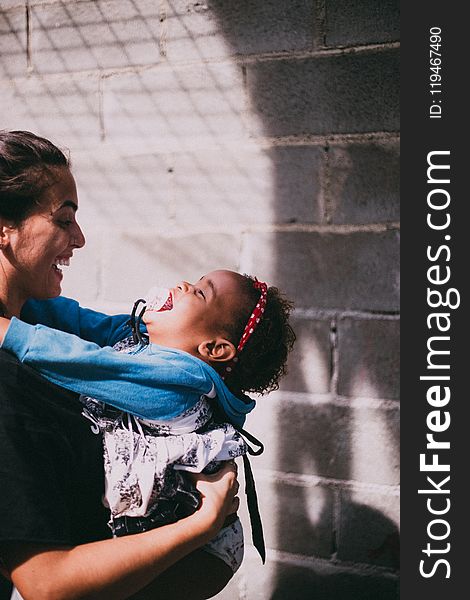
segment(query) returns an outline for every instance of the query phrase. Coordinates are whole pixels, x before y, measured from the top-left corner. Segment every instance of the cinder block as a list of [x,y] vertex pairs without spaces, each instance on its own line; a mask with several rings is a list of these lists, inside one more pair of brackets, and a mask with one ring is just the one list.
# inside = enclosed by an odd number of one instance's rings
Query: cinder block
[[247,65],[247,80],[250,97],[251,110],[260,117],[259,126],[254,128],[254,133],[271,136],[379,131],[395,131],[399,129],[398,53],[394,49],[370,54],[349,54],[341,56],[278,60]]
[[348,461],[349,479],[366,483],[374,483],[395,486],[400,484],[400,415],[398,409],[382,409],[356,408],[350,410],[347,430],[344,433],[343,437],[344,462]]
[[351,309],[381,311],[399,310],[399,240],[397,231],[387,231],[382,233],[360,232],[340,234],[326,234],[310,232],[246,233],[243,239],[243,268],[249,272],[256,272],[260,278],[278,286],[300,308],[332,309],[345,310]]
[[62,148],[69,148],[73,154],[76,150],[93,148],[99,142],[98,93],[98,82],[96,77],[90,76],[85,77],[69,76],[66,81],[59,79],[43,79],[39,77],[32,77],[23,80],[18,84],[14,82],[1,84],[0,106],[7,117],[4,124],[8,129],[28,129],[51,140]]
[[353,493],[342,492],[340,503],[340,525],[338,533],[338,542],[337,559],[341,560],[367,563],[384,566],[395,569],[399,569],[399,497],[355,490]]
[[303,566],[280,562],[268,561],[263,567],[254,553],[250,552],[246,556],[240,569],[235,575],[227,588],[214,597],[214,600],[347,600],[397,600],[399,582],[397,575],[385,573],[381,574],[368,573],[349,567],[343,567],[323,562],[317,562]]
[[223,151],[229,138],[248,138],[242,118],[244,99],[239,67],[232,65],[202,65],[190,69],[153,71],[136,74],[124,74],[106,79],[104,83],[104,119],[107,139],[114,145],[119,145],[124,154],[134,147],[134,153],[189,151],[194,151],[194,147],[213,147]]
[[340,147],[331,147],[328,153],[327,163],[325,200],[329,221],[333,223],[346,224],[376,223],[398,221],[400,217],[399,192],[399,145],[397,141],[388,143],[376,143],[368,145],[351,145]]
[[233,3],[217,0],[205,3],[177,0],[170,3],[167,22],[168,31],[167,40],[168,56],[170,60],[194,60],[195,55],[203,59],[228,56],[236,54],[241,55],[262,53],[307,50],[311,48],[315,24],[313,0],[295,0],[288,2],[248,0]]
[[272,202],[273,210],[272,221],[279,223],[321,223],[323,218],[321,207],[320,192],[320,171],[322,167],[322,158],[323,150],[315,147],[301,146],[277,146],[265,151],[270,160],[270,167],[273,190],[273,198]]
[[351,459],[349,437],[351,430],[351,415],[348,409],[338,407],[326,402],[314,404],[304,401],[288,399],[280,392],[258,400],[256,408],[247,418],[246,429],[251,432],[264,443],[265,451],[262,455],[253,459],[253,469],[270,469],[285,472],[349,480]]
[[178,222],[186,225],[195,224],[217,228],[227,223],[248,225],[254,223],[262,223],[271,222],[273,211],[273,198],[274,194],[270,159],[260,150],[241,152],[239,148],[227,148],[223,153],[217,150],[183,154],[175,157],[174,179],[175,189],[175,217]]
[[[28,80],[23,80],[20,86],[13,80],[0,79],[0,113],[4,116],[2,125],[5,129],[30,130],[38,134],[38,120],[32,115],[32,111],[27,107],[26,102],[28,95]],[[34,85],[32,89],[31,91],[35,89]]]
[[330,322],[310,319],[293,318],[291,324],[296,335],[296,341],[293,350],[288,359],[288,374],[281,382],[281,390],[285,390],[304,393],[327,394],[330,390],[331,371],[332,367],[330,341]]
[[398,0],[384,0],[379,3],[368,0],[326,0],[326,46],[342,46],[395,41],[400,39],[400,4]]
[[[38,73],[56,73],[141,65],[156,64],[160,61],[158,5],[148,0],[100,0],[96,1],[37,5],[32,8],[32,43],[34,67]],[[152,5],[153,11],[148,10]]]
[[130,233],[138,235],[142,232],[148,234],[154,231],[156,236],[179,224],[174,221],[174,196],[172,192],[170,171],[172,163],[167,161],[165,156],[148,154],[137,156],[121,156],[106,144],[103,148],[97,147],[86,153],[78,153],[72,156],[72,165],[77,183],[80,201],[80,209],[78,217],[85,231],[96,231],[96,235],[101,236],[99,229],[120,231],[124,229]]
[[280,392],[258,400],[255,410],[247,417],[246,428],[265,444],[265,453],[253,460],[254,469],[268,469],[330,478],[388,485],[399,485],[399,411],[390,409],[354,408],[336,405],[326,402],[313,402],[289,399]]
[[388,399],[399,399],[400,352],[399,339],[400,331],[399,320],[357,319],[343,318],[338,321],[338,340],[339,360],[338,393],[343,396],[351,396],[370,397]]
[[[27,63],[26,46],[26,17],[24,8],[14,8],[7,10],[11,6],[3,6],[2,2],[2,9],[0,13],[0,79],[4,79],[24,75],[26,72]],[[16,6],[19,6],[17,1]]]
[[[180,233],[198,228],[210,229],[215,232],[221,228],[226,229],[227,225],[243,227],[271,222],[301,218],[304,208],[302,201],[287,204],[280,220],[274,210],[278,177],[272,176],[271,152],[249,147],[246,152],[228,147],[225,152],[206,150],[171,155],[149,154],[122,156],[114,151],[110,142],[86,152],[72,154],[73,170],[77,180],[81,204],[80,219],[86,228],[99,225],[121,227],[124,221],[131,232],[154,228],[155,233],[175,229]],[[287,172],[296,159],[307,167],[314,165],[317,157],[316,149],[305,148],[305,152],[288,152],[298,148],[286,148],[280,157],[276,152],[276,161],[286,160],[282,168]],[[297,187],[307,195],[315,175],[311,174]],[[280,194],[288,190],[281,186]],[[295,167],[291,175],[293,179],[296,173]]]
[[[319,486],[299,486],[286,483],[269,481],[264,477],[255,477],[260,513],[263,525],[266,548],[279,550],[307,556],[316,556],[328,559],[334,551],[333,528],[333,491],[327,487]],[[243,523],[245,542],[252,544],[251,531],[244,491],[239,492],[241,501],[240,516]],[[242,490],[244,490],[244,477],[240,468],[240,479]],[[250,460],[253,467],[257,461],[255,456]]]
[[148,288],[159,283],[163,285],[173,285],[184,279],[190,281],[198,280],[201,275],[218,268],[237,270],[238,253],[237,248],[238,240],[236,236],[221,234],[199,234],[176,237],[167,237],[163,235],[141,234],[123,230],[120,234],[114,230],[109,232],[105,250],[103,273],[104,299],[119,302],[128,301],[132,302],[146,292]]
[[284,147],[265,150],[247,143],[245,147],[227,145],[223,150],[201,150],[189,153],[179,153],[170,158],[172,162],[173,216],[179,225],[222,226],[226,223],[248,225],[276,222],[310,222],[319,220],[318,204],[315,200],[318,193],[318,169],[320,154],[318,148],[300,147]]
[[[367,574],[351,569],[332,568],[327,565],[317,566],[312,570],[292,565],[280,563],[271,591],[270,600],[330,600],[334,599],[355,600],[397,600],[398,578],[377,574]],[[262,591],[258,587],[259,595],[249,595],[250,599],[265,600],[266,596],[262,596]],[[254,571],[252,574],[255,579],[252,586],[258,588]]]

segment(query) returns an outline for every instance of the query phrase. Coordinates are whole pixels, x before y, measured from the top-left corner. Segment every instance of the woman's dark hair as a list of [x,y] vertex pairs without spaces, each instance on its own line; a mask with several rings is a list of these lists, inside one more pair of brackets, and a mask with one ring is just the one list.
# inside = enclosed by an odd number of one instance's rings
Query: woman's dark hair
[[70,167],[70,161],[63,152],[48,140],[26,131],[2,131],[0,133],[0,217],[11,220],[16,224],[21,223],[34,209],[38,204],[43,192],[56,180],[54,170],[58,167]]
[[[252,392],[263,394],[278,389],[280,378],[286,374],[287,370],[286,366],[288,354],[292,349],[296,338],[295,334],[289,323],[289,317],[293,307],[293,303],[286,299],[276,287],[269,287],[267,293],[267,300],[265,310],[261,319],[243,349],[238,356],[238,360],[230,373],[226,378],[226,384],[234,394]],[[245,310],[237,316],[232,326],[226,327],[230,340],[237,346],[247,323],[249,317],[260,297],[260,291],[253,286],[255,279],[249,276],[245,275],[244,289],[242,293],[246,296]]]

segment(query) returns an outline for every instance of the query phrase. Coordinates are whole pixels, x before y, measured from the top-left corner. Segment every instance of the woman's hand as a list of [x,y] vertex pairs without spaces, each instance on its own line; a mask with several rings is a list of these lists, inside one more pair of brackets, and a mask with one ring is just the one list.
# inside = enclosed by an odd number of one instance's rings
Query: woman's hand
[[237,495],[239,488],[239,484],[237,480],[237,466],[234,461],[229,461],[216,473],[212,475],[198,474],[192,476],[202,496],[202,504],[198,511],[194,515],[205,522],[214,535],[220,530],[227,516],[231,514],[236,513],[239,507],[239,499]]
[[2,344],[4,339],[4,337],[8,329],[10,322],[10,320],[6,318],[2,317],[0,317],[0,344]]

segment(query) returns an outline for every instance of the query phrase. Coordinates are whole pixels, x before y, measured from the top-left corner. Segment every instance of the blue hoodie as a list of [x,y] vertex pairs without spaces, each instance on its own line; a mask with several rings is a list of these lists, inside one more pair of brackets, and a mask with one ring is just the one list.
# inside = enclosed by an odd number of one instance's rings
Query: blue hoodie
[[65,327],[76,335],[55,330],[43,325],[30,325],[13,317],[1,347],[16,355],[20,361],[34,368],[51,381],[67,389],[104,401],[117,408],[145,419],[166,420],[173,418],[195,405],[202,395],[215,395],[230,422],[237,426],[242,426],[246,415],[255,407],[255,402],[248,397],[239,398],[232,394],[216,371],[209,365],[186,352],[153,344],[137,346],[132,354],[117,352],[109,346],[130,334],[127,324],[128,315],[109,316],[82,308],[73,300],[60,298],[50,301],[29,303],[22,315],[37,322],[47,322],[58,327]]

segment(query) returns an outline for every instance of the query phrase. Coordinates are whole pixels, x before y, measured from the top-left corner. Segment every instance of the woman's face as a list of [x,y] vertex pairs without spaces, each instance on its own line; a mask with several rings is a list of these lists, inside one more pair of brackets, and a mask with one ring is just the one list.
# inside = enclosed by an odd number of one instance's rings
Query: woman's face
[[12,227],[9,236],[9,256],[11,267],[10,285],[14,285],[16,292],[27,298],[45,299],[58,296],[61,291],[62,272],[58,265],[68,265],[75,248],[81,248],[86,241],[76,219],[76,211],[78,207],[78,201],[75,180],[67,167],[61,167],[56,170],[56,182],[46,189],[42,196],[37,210],[16,227]]

